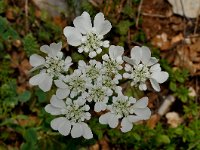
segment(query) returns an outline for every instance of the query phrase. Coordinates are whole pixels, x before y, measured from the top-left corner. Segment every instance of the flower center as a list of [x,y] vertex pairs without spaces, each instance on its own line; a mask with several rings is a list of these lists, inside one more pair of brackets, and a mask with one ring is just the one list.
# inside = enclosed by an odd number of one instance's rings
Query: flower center
[[63,72],[65,72],[64,67],[65,67],[65,63],[64,60],[63,60],[59,57],[58,56],[54,57],[50,57],[48,56],[46,57],[46,61],[45,68],[46,66],[46,71],[49,75],[57,78],[62,75]]
[[105,96],[105,91],[100,87],[96,88],[91,89],[90,95],[91,99],[95,102],[102,102],[104,100]]
[[78,92],[84,91],[85,90],[85,86],[86,82],[83,77],[77,76],[74,77],[74,75],[71,79],[71,81],[69,83],[70,88]]
[[127,100],[121,99],[119,99],[119,100],[112,104],[112,110],[113,110],[115,114],[119,115],[120,118],[124,116],[126,117],[127,116],[130,114],[129,107],[130,105]]
[[106,67],[106,74],[110,75],[108,76],[112,75],[113,72],[114,74],[117,73],[118,67],[117,69],[118,63],[117,62],[113,60],[108,60],[110,61],[106,61],[104,64],[105,69]]
[[72,122],[75,123],[84,121],[86,118],[86,114],[84,106],[80,107],[80,106],[76,104],[73,104],[67,107],[66,118]]
[[99,70],[93,66],[90,66],[90,67],[86,69],[86,76],[92,79],[92,80],[97,79],[100,73],[100,70]]
[[93,32],[90,32],[87,34],[86,35],[84,38],[83,36],[82,43],[81,47],[84,49],[85,49],[85,51],[97,50],[99,48],[103,45],[103,42],[101,41],[103,38],[103,37],[96,34],[95,31],[91,31]]
[[110,78],[105,78],[104,77],[103,82],[102,84],[107,87],[112,89],[115,85],[112,81],[114,81]]
[[135,71],[134,69],[132,75],[133,81],[135,84],[142,82],[144,83],[150,76],[149,68],[146,66],[142,64],[138,64],[140,65],[134,66]]

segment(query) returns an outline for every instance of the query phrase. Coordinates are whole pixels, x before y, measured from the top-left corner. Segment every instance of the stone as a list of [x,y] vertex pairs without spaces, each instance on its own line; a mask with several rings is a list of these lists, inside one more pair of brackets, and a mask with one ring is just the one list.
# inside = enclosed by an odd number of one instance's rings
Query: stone
[[176,14],[187,17],[188,18],[197,18],[200,13],[200,0],[168,0],[168,1],[172,6],[173,12]]

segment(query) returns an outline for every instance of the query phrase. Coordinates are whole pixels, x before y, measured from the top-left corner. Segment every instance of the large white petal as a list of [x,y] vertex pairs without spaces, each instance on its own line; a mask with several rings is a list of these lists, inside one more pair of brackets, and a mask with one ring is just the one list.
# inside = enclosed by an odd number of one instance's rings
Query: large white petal
[[66,105],[64,101],[60,99],[57,98],[56,95],[53,95],[50,100],[50,103],[55,107],[61,108],[65,108]]
[[66,83],[65,83],[61,80],[54,80],[55,85],[60,88],[64,89],[68,87]]
[[56,96],[60,99],[64,99],[65,98],[69,95],[70,91],[71,90],[58,88],[56,92]]
[[120,46],[117,46],[111,45],[109,49],[109,56],[114,59],[117,59],[118,56],[122,56],[124,52],[124,48]]
[[67,136],[70,132],[71,128],[71,124],[70,121],[69,121],[66,119],[64,120],[63,121],[58,128],[59,133],[65,136]]
[[29,83],[32,85],[39,85],[42,81],[43,83],[43,81],[45,77],[45,73],[40,73],[30,78]]
[[44,74],[44,78],[42,82],[40,83],[39,84],[40,89],[41,89],[45,92],[49,91],[51,88],[53,80],[52,77],[45,73]]
[[151,52],[149,48],[145,46],[143,46],[141,47],[142,53],[141,60],[143,63],[144,64],[148,64],[148,63],[150,60],[151,56]]
[[106,109],[106,104],[101,102],[96,102],[94,107],[94,111],[97,112],[99,112]]
[[145,120],[150,118],[151,114],[151,112],[149,108],[147,107],[145,108],[136,108],[132,111],[138,116],[142,118],[141,119]]
[[[132,59],[126,56],[123,56],[123,60],[128,63],[134,66],[135,65],[137,65],[135,61]],[[126,64],[124,65],[126,66],[130,66],[130,67],[125,67],[125,69],[126,71],[129,71],[127,70],[126,69],[132,69],[130,68],[131,66],[130,65]]]
[[151,65],[150,72],[160,72],[161,70],[160,64],[156,63],[158,64],[156,64],[152,66]]
[[107,113],[102,115],[99,117],[99,122],[102,124],[108,124],[108,121],[111,115],[109,114],[111,113]]
[[129,121],[133,123],[136,122],[140,121],[141,119],[141,117],[134,115],[130,115],[127,117]]
[[44,45],[40,47],[40,51],[41,51],[47,54],[50,52],[50,47],[48,45]]
[[149,61],[146,65],[149,66],[151,66],[157,63],[158,61],[158,59],[154,57],[151,57]]
[[77,124],[73,125],[71,132],[71,136],[74,138],[77,138],[83,135],[83,129],[81,125],[82,124],[76,123]]
[[112,128],[118,127],[117,126],[119,122],[118,118],[116,117],[117,116],[112,114],[109,119],[108,122],[109,126]]
[[82,123],[83,132],[83,136],[85,139],[89,139],[93,138],[93,134],[91,130],[87,124],[86,123]]
[[145,83],[140,83],[139,88],[142,92],[143,91],[147,90],[147,87]]
[[133,105],[133,108],[145,108],[148,104],[148,97],[144,97],[140,99]]
[[151,74],[151,78],[155,79],[158,83],[162,83],[166,81],[168,79],[169,75],[167,72],[162,71],[160,72],[154,72]]
[[76,29],[80,31],[82,34],[86,34],[87,33],[92,29],[92,25],[90,16],[87,12],[83,12],[81,16],[76,17],[73,22],[74,25]]
[[51,121],[50,126],[51,124],[52,129],[57,130],[58,130],[59,126],[67,119],[64,117],[58,117],[60,118],[56,118]]
[[65,27],[63,31],[65,36],[67,39],[68,44],[69,44],[73,46],[77,46],[81,44],[82,35],[81,34],[76,28],[67,26],[68,27]]
[[99,33],[101,35],[105,35],[106,34],[110,31],[112,27],[111,23],[107,20],[105,20],[104,15],[104,14],[100,12],[100,13],[97,14],[94,19],[94,26],[98,34]]
[[150,79],[150,82],[154,90],[158,92],[160,91],[160,87],[158,83],[155,79]]
[[136,46],[132,48],[131,51],[131,58],[134,62],[135,64],[139,64],[141,60],[142,56],[142,49],[138,46]]
[[133,124],[127,119],[129,118],[123,118],[121,124],[121,131],[123,132],[127,132],[131,130],[133,126]]
[[52,56],[56,56],[59,51],[61,51],[62,47],[62,42],[58,42],[60,43],[52,43],[51,42],[50,47],[52,51],[51,50]]
[[45,111],[51,114],[52,115],[58,115],[62,114],[60,110],[60,108],[55,107],[50,104],[49,104],[45,106]]
[[68,71],[69,67],[73,64],[72,62],[72,58],[69,56],[67,56],[65,60],[65,71]]
[[45,59],[41,56],[37,54],[34,54],[30,56],[30,62],[31,66],[36,67],[41,65],[45,63]]

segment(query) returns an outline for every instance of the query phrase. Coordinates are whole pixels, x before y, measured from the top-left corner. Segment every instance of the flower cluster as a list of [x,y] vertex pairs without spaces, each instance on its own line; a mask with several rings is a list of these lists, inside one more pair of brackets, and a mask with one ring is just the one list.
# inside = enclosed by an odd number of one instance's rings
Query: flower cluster
[[[124,56],[124,48],[120,46],[109,45],[109,40],[103,40],[105,34],[107,34],[111,29],[111,23],[107,20],[105,20],[103,13],[99,13],[94,17],[94,21],[92,25],[90,16],[87,12],[83,12],[81,16],[76,17],[73,22],[74,27],[66,26],[63,31],[69,45],[78,47],[77,50],[80,53],[88,53],[88,57],[92,59],[87,62],[84,60],[80,60],[76,69],[71,68],[73,72],[69,73],[69,68],[72,64],[72,60],[70,56],[65,57],[61,51],[62,47],[62,43],[53,43],[49,46],[45,45],[40,48],[40,50],[48,55],[45,58],[34,53],[30,58],[30,63],[33,67],[32,72],[39,72],[35,76],[31,77],[29,81],[30,85],[38,85],[40,89],[45,92],[49,91],[54,83],[56,90],[50,101],[50,104],[46,105],[45,110],[47,112],[58,117],[51,121],[51,125],[52,129],[56,130],[61,134],[65,136],[70,134],[74,138],[83,136],[84,138],[89,139],[93,137],[92,132],[86,121],[90,120],[92,111],[97,112],[105,111],[99,118],[99,122],[102,124],[107,124],[112,128],[116,128],[120,122],[121,132],[127,132],[131,130],[135,122],[142,120],[146,120],[150,118],[151,112],[147,106],[148,104],[148,98],[144,97],[138,100],[134,98],[123,95],[123,90],[120,84],[120,80],[128,79],[127,82],[131,81],[131,86],[136,86],[141,90],[147,90],[146,81],[147,83],[149,79],[152,86],[156,91],[160,91],[160,87],[158,83],[162,83],[166,81],[168,77],[168,73],[161,70],[160,66],[157,59],[151,56],[151,51],[146,47],[134,47],[131,51],[131,58]],[[95,109],[91,111],[90,107]],[[100,57],[95,56],[100,55]]]

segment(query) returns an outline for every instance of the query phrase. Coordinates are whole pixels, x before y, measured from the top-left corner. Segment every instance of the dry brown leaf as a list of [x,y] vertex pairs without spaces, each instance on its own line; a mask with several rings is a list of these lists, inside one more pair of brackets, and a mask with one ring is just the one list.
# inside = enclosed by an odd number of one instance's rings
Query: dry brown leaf
[[170,127],[175,128],[180,124],[184,121],[183,120],[179,115],[177,112],[169,112],[166,114],[167,122],[170,126]]
[[171,44],[174,44],[183,40],[184,38],[182,33],[178,34],[178,35],[173,37],[171,40]]
[[89,150],[99,150],[100,148],[98,143],[95,144],[89,147]]
[[6,18],[9,20],[15,20],[14,13],[12,8],[8,8],[6,12]]
[[28,119],[17,119],[19,125],[24,127],[28,126],[32,126],[37,124],[41,121],[37,118],[39,117],[33,116],[29,116]]
[[177,55],[175,58],[174,65],[178,67],[182,67],[188,69],[190,71],[191,75],[200,75],[200,46],[199,48],[200,43],[200,39],[194,43],[190,45],[184,44],[186,45],[180,45],[176,47]]
[[154,116],[153,114],[147,122],[147,126],[151,128],[151,129],[155,128],[156,125],[160,119],[160,116],[158,114],[154,114]]
[[162,50],[168,50],[171,46],[171,44],[169,40],[168,39],[168,35],[165,33],[161,33],[163,34],[157,35],[153,38],[151,42],[153,46],[154,45],[156,47],[160,48]]
[[107,140],[103,138],[103,139],[100,140],[99,143],[101,147],[102,150],[109,150],[109,148],[110,150],[109,145]]

